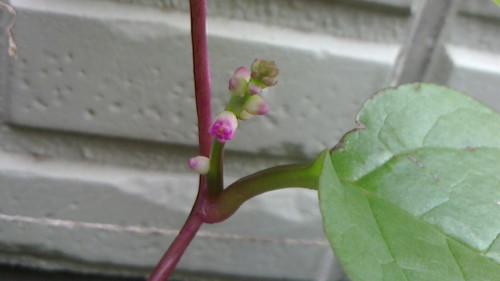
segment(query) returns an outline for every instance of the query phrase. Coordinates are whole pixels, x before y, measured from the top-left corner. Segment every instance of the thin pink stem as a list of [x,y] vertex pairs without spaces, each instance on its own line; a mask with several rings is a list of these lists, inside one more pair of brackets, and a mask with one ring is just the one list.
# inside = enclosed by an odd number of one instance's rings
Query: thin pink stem
[[[206,0],[190,0],[191,16],[191,31],[192,39],[195,92],[198,123],[199,145],[200,155],[209,157],[211,152],[212,140],[209,130],[211,123],[211,83],[206,30]],[[201,175],[199,183],[199,190],[198,195],[191,212],[181,230],[150,276],[148,281],[165,281],[171,274],[204,221],[204,206],[208,203],[207,194],[207,181],[206,176]]]

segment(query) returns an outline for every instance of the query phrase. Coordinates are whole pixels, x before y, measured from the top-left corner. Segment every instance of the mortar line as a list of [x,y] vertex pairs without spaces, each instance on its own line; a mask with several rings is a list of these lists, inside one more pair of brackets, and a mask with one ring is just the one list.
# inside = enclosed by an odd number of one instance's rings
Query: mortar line
[[[79,221],[44,218],[37,218],[28,216],[14,215],[9,215],[0,213],[0,222],[3,221],[12,222],[22,224],[30,224],[64,228],[72,230],[75,229],[83,229],[102,230],[114,232],[131,233],[146,235],[156,235],[175,236],[179,233],[177,229],[171,229],[142,226],[128,226],[112,224],[84,222]],[[251,242],[270,243],[296,245],[323,246],[329,245],[327,241],[322,239],[304,239],[282,238],[273,238],[246,236],[236,234],[218,233],[207,231],[199,231],[197,237],[210,239],[223,240],[233,240]]]

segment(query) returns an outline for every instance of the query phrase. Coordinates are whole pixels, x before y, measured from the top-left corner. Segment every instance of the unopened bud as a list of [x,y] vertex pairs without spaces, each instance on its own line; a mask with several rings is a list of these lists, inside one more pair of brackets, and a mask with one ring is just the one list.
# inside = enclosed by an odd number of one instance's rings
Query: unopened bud
[[261,97],[257,95],[253,95],[248,98],[243,107],[248,113],[258,115],[263,115],[269,112],[269,108],[270,110],[269,106],[265,100]]
[[257,95],[261,93],[262,92],[262,88],[254,83],[252,82],[251,81],[248,85],[248,90],[251,96],[252,95]]
[[210,134],[217,137],[218,141],[222,143],[233,138],[236,130],[238,126],[238,122],[236,117],[234,113],[230,111],[224,111],[217,116],[210,130]]
[[245,67],[244,68],[243,66],[238,68],[235,72],[233,76],[229,81],[229,89],[234,95],[242,97],[246,94],[248,83],[250,79],[251,74],[249,70]]
[[237,68],[233,76],[234,77],[243,78],[249,81],[251,77],[251,73],[246,67],[242,66],[238,68]]
[[247,82],[246,80],[242,78],[232,77],[229,81],[229,89],[233,94],[237,96],[242,97],[245,95],[247,88]]
[[197,156],[192,158],[188,161],[188,165],[191,169],[200,174],[207,174],[210,168],[210,159],[204,156]]
[[279,74],[279,69],[274,61],[268,61],[259,59],[255,59],[251,66],[251,77],[257,81],[261,83],[266,87],[272,86],[276,85],[277,81],[277,77]]
[[254,117],[255,117],[255,115],[248,112],[249,111],[243,110],[242,111],[240,114],[239,118],[242,120],[248,120]]

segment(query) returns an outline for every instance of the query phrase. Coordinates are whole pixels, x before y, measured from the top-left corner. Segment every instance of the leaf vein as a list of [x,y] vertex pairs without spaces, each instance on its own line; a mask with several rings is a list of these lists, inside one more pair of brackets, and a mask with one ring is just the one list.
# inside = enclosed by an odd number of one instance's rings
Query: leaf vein
[[[462,280],[467,281],[464,269],[462,267],[458,261],[457,257],[456,257],[454,252],[453,251],[450,247],[449,240],[450,239],[446,238],[446,243],[449,251],[452,256],[455,263],[460,271],[461,277],[462,275]],[[446,234],[445,236],[447,236]]]
[[379,222],[373,210],[372,202],[369,200],[368,201],[370,205],[370,210],[373,218],[381,236],[383,240],[387,247],[389,253],[396,264],[398,264],[398,268],[400,269],[402,273],[405,277],[405,280],[407,281],[409,280],[407,275],[404,269],[400,267],[394,254],[392,251],[387,239],[384,235]]

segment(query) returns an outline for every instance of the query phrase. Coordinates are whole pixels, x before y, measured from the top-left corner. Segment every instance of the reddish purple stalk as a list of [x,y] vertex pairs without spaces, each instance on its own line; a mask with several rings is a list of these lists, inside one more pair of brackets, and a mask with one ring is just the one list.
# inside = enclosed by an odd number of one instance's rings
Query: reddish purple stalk
[[[211,83],[206,30],[206,0],[190,0],[191,18],[191,29],[193,52],[193,59],[196,103],[198,122],[199,146],[200,155],[209,157],[212,144],[212,138],[208,131],[211,124]],[[181,230],[150,276],[148,281],[162,281],[167,280],[180,260],[183,254],[204,221],[203,213],[203,209],[207,201],[207,183],[206,176],[201,175],[199,183],[199,190],[197,198],[192,210],[189,216]]]
[[212,115],[211,110],[211,82],[209,61],[207,37],[206,32],[206,0],[190,0],[191,16],[191,30],[193,50],[193,60],[195,84],[196,106],[197,107],[199,143],[200,155],[209,157],[212,144],[212,137],[209,133]]
[[196,234],[200,227],[203,222],[200,216],[196,215],[190,215],[176,238],[172,243],[167,251],[163,256],[158,264],[154,270],[151,274],[148,280],[151,281],[162,281],[166,280],[171,274],[180,260],[184,252]]

